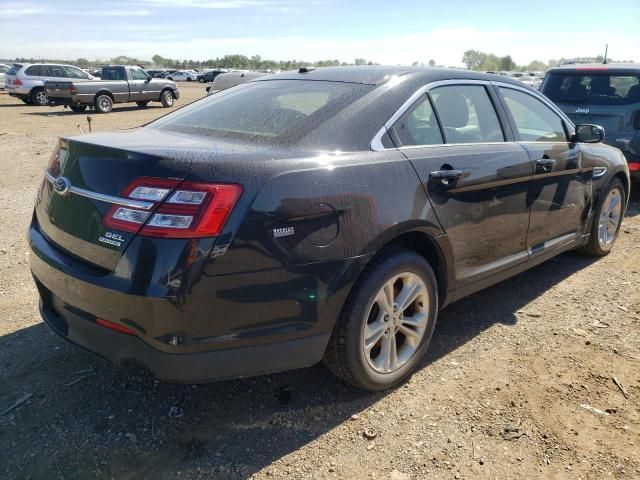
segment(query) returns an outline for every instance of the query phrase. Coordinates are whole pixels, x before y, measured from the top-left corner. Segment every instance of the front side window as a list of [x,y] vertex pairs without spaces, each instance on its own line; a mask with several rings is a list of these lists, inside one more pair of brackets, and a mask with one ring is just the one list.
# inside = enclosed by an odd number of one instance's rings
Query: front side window
[[68,78],[67,76],[68,74],[65,68],[61,66],[57,65],[48,65],[47,68],[48,72],[48,76],[55,78]]
[[485,87],[480,85],[450,85],[435,88],[430,92],[443,127],[446,143],[470,143],[501,142],[505,140],[499,120]]
[[441,131],[435,114],[428,96],[425,94],[406,112],[402,116],[393,126],[393,131],[402,146],[429,145],[444,143]]
[[541,101],[533,96],[523,92],[509,88],[499,87],[506,104],[515,124],[517,138],[522,141],[562,142],[566,142],[567,138],[562,119],[550,108]]
[[67,78],[80,79],[89,79],[88,75],[79,69],[69,66],[65,66],[64,69],[66,73]]
[[134,80],[145,80],[148,78],[144,71],[140,69],[132,69],[130,70],[131,74],[131,78]]

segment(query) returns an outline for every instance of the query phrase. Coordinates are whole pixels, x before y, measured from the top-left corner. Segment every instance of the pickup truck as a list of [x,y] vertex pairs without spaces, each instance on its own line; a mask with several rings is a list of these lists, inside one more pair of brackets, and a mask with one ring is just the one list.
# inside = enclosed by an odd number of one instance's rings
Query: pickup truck
[[171,107],[175,99],[179,99],[179,91],[175,82],[163,79],[152,78],[141,68],[133,66],[107,66],[102,69],[101,80],[85,81],[45,81],[44,86],[51,106],[63,105],[76,112],[82,112],[88,107],[92,107],[97,113],[109,113],[112,109],[114,103],[136,102],[139,107],[146,107],[150,101],[160,101],[164,107]]

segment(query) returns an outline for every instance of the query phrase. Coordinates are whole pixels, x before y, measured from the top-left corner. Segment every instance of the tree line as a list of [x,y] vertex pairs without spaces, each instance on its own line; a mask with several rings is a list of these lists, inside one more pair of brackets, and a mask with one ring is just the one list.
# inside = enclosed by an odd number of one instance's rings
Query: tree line
[[[235,69],[264,70],[288,70],[310,65],[318,67],[356,65],[375,65],[372,61],[362,58],[357,58],[350,63],[334,59],[329,59],[311,62],[302,60],[278,60],[264,59],[259,55],[248,56],[237,54],[232,54],[205,60],[179,59],[166,58],[156,54],[151,61],[125,56],[119,56],[106,60],[91,60],[84,58],[74,60],[18,58],[5,62],[26,63],[35,63],[39,62],[73,64],[83,68],[105,64],[138,65],[147,68],[154,66],[159,68],[190,69],[226,68]],[[601,55],[594,57],[582,57],[570,59],[551,59],[546,62],[535,60],[525,65],[517,65],[510,55],[501,56],[476,50],[468,50],[463,53],[462,61],[468,69],[479,71],[544,71],[549,68],[569,62],[578,63],[600,63],[604,60]],[[436,66],[436,61],[432,59],[425,63],[417,61],[413,62],[412,66]]]
[[[510,55],[502,56],[498,56],[492,53],[487,53],[477,50],[471,50],[464,51],[462,61],[468,69],[478,71],[544,71],[550,68],[567,63],[602,63],[605,58],[601,55],[593,57],[579,57],[568,59],[564,58],[556,59],[551,59],[546,62],[535,60],[525,65],[517,65]],[[625,60],[621,62],[632,62],[632,60]],[[615,62],[611,58],[608,62]]]

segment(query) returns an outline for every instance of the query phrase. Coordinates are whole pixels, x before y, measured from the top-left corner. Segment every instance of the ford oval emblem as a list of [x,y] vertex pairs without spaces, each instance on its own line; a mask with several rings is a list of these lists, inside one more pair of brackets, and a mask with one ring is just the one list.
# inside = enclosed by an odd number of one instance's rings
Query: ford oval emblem
[[57,177],[53,183],[53,187],[56,193],[63,196],[69,193],[71,186],[70,181],[65,177]]

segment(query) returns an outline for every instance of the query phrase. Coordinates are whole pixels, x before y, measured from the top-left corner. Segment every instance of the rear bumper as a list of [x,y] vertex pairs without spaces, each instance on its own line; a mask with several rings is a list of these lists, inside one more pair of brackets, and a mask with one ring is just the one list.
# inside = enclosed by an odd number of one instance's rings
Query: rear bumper
[[149,345],[135,335],[129,335],[110,330],[95,323],[95,319],[67,305],[40,284],[38,286],[41,295],[40,308],[41,315],[46,324],[56,333],[71,343],[85,350],[95,354],[123,368],[129,367],[144,368],[160,380],[181,383],[202,383],[224,379],[245,377],[310,366],[318,361],[318,352],[323,352],[329,338],[322,335],[270,344],[192,353],[169,353],[158,350]]
[[[323,279],[335,278],[335,272],[353,263],[346,260],[317,263],[286,269],[247,272],[216,277],[203,274],[201,269],[212,244],[198,244],[195,250],[191,241],[162,240],[157,242],[138,237],[127,247],[120,262],[112,272],[91,269],[55,246],[42,234],[35,219],[29,230],[30,258],[31,269],[40,294],[42,318],[54,331],[69,341],[118,365],[136,365],[144,367],[161,380],[193,383],[256,375],[311,366],[322,359],[335,321],[350,289],[348,282],[335,291]],[[100,318],[130,329],[134,335],[113,331],[96,323]],[[183,262],[193,255],[184,255],[189,248],[204,254],[188,265]]]

